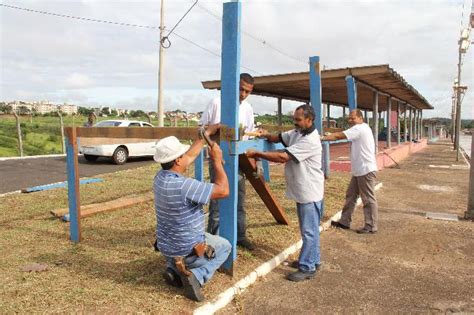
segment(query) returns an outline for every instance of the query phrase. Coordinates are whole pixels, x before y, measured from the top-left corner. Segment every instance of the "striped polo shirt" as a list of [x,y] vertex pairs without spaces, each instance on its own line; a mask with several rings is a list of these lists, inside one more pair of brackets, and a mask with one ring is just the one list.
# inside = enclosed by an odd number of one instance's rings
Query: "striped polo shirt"
[[155,177],[153,186],[157,225],[156,232],[158,249],[166,256],[170,257],[185,256],[191,253],[193,248],[196,244],[204,241],[204,234],[205,216],[202,206],[210,201],[213,188],[213,184],[209,183],[204,183],[191,178],[187,178],[173,171],[165,170],[160,170]]

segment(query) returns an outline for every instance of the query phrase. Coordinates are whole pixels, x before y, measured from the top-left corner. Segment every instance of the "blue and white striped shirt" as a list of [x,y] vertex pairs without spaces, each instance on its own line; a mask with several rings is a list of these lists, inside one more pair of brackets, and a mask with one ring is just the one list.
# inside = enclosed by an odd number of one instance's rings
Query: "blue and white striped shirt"
[[185,256],[191,253],[193,248],[196,244],[204,241],[204,234],[205,216],[202,206],[210,201],[213,188],[213,184],[209,183],[204,183],[191,178],[187,178],[173,171],[165,170],[160,170],[155,177],[153,186],[157,225],[156,231],[158,246],[163,255],[170,257]]

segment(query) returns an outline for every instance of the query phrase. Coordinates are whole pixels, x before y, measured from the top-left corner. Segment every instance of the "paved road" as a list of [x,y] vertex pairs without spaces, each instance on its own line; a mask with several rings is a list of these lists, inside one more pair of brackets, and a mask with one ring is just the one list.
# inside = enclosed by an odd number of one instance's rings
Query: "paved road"
[[[0,194],[19,190],[30,187],[64,181],[67,179],[66,170],[66,157],[44,157],[38,158],[17,159],[0,161]],[[81,178],[101,174],[114,172],[120,170],[137,168],[148,164],[153,163],[153,159],[148,157],[146,158],[132,158],[124,165],[116,165],[112,163],[111,159],[105,158],[100,158],[94,163],[87,162],[81,155],[79,158],[79,171]]]

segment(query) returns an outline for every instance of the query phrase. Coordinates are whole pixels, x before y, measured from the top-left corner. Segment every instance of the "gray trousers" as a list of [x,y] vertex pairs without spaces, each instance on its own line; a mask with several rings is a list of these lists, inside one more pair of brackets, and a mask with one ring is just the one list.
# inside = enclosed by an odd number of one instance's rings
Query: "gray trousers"
[[364,228],[373,231],[377,231],[378,227],[377,225],[378,217],[378,207],[375,192],[376,172],[371,172],[362,176],[352,176],[350,183],[347,190],[345,204],[343,208],[341,218],[339,222],[346,226],[350,226],[353,214],[356,204],[358,196],[362,198],[365,224]]
[[[246,224],[245,201],[246,192],[245,187],[245,178],[242,172],[239,170],[238,181],[238,191],[237,214],[237,241],[240,241],[246,238]],[[218,200],[211,200],[209,207],[209,216],[208,221],[207,232],[214,235],[219,235],[219,205]],[[213,164],[210,160],[209,167],[209,171],[211,182],[214,182],[215,178],[215,173]]]

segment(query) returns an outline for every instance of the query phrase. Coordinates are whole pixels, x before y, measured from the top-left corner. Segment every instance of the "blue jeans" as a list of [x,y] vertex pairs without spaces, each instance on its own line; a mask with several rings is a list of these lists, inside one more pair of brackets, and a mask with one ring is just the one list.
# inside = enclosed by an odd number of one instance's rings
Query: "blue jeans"
[[303,203],[297,203],[297,211],[300,231],[303,243],[299,258],[299,270],[306,272],[310,272],[315,271],[315,267],[320,264],[320,245],[319,226],[322,213],[322,201],[317,202]]
[[[246,192],[245,187],[245,178],[239,170],[238,181],[238,190],[237,213],[237,241],[240,241],[246,238],[246,224],[245,201]],[[209,206],[209,214],[208,221],[207,232],[215,235],[219,234],[219,207],[218,200],[211,200]],[[215,173],[213,165],[210,160],[209,166],[209,170],[211,182],[214,182],[215,178]]]
[[[210,233],[205,233],[205,239],[206,243],[214,248],[215,252],[215,257],[211,259],[206,258],[205,256],[201,257],[194,255],[185,258],[186,268],[192,272],[202,286],[211,279],[214,273],[227,259],[231,250],[231,244],[225,239],[219,236],[208,234]],[[171,268],[179,274],[179,272],[176,267],[173,257],[166,257],[167,267]]]

